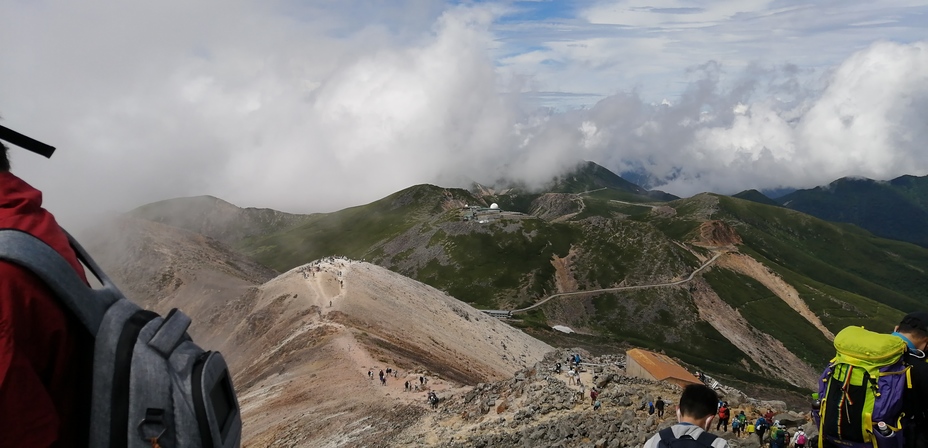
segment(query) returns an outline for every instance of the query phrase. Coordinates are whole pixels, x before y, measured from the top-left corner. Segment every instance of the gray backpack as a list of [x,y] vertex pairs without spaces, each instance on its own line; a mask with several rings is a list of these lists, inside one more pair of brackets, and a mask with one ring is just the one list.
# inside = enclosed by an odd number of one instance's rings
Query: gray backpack
[[186,331],[191,322],[190,318],[175,308],[165,317],[141,308],[126,299],[78,243],[68,236],[79,259],[104,286],[99,290],[87,286],[63,257],[39,239],[18,230],[0,230],[0,259],[25,267],[40,277],[94,337],[92,400],[90,404],[90,446],[106,448],[129,447],[238,447],[241,442],[241,415],[227,365],[220,353],[204,350],[192,342]]

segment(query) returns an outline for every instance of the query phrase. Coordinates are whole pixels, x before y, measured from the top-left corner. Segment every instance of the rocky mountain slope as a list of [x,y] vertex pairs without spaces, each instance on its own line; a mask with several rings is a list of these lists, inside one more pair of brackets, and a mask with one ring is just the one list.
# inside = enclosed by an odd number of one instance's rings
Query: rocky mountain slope
[[[273,272],[237,257],[220,242],[186,231],[136,219],[125,219],[85,240],[95,258],[134,301],[163,313],[177,306],[192,317],[191,335],[204,347],[222,351],[230,366],[242,408],[245,446],[387,446],[396,435],[416,424],[425,410],[422,402],[425,389],[451,395],[475,384],[506,379],[519,370],[538,361],[553,348],[439,291],[372,264],[328,257],[272,278]],[[381,386],[376,376],[388,369],[392,372]],[[413,383],[409,392],[405,388],[406,381]]]

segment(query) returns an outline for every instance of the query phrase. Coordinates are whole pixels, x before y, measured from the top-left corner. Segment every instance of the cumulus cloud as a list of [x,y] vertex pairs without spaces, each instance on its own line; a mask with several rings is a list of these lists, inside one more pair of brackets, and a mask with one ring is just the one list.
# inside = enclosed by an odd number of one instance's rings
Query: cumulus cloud
[[[101,212],[121,212],[150,201],[209,193],[243,206],[271,207],[294,212],[328,211],[372,201],[419,182],[458,186],[507,178],[538,186],[581,160],[592,160],[618,172],[635,172],[651,186],[684,196],[704,191],[732,193],[748,188],[803,187],[823,184],[847,174],[881,178],[928,172],[928,155],[919,149],[928,134],[923,118],[928,107],[928,50],[925,43],[876,42],[823,73],[791,64],[729,64],[708,58],[677,72],[680,93],[660,104],[612,73],[625,67],[648,73],[660,71],[643,63],[654,48],[669,48],[673,40],[660,36],[622,53],[611,42],[592,35],[508,57],[499,56],[506,44],[499,23],[509,9],[488,3],[450,6],[441,1],[409,0],[403,3],[415,14],[396,14],[396,8],[359,0],[313,4],[282,2],[168,1],[148,6],[98,0],[83,2],[9,2],[0,4],[0,40],[22,44],[0,48],[0,109],[5,125],[61,148],[50,162],[14,149],[14,171],[45,191],[48,205],[68,222],[89,223]],[[586,108],[536,109],[530,95],[539,91],[585,98],[591,84],[561,85],[543,73],[519,70],[528,61],[545,66],[561,66],[563,80],[587,70],[612,93]],[[693,20],[717,22],[736,12],[725,9],[702,12]],[[687,13],[667,5],[663,16]]]

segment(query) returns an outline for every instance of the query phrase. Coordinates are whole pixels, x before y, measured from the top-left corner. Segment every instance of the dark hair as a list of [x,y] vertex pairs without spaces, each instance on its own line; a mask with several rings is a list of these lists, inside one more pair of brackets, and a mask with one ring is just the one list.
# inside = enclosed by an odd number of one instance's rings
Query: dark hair
[[715,414],[719,402],[719,398],[716,392],[707,386],[702,384],[692,384],[685,387],[680,399],[679,408],[682,416],[699,419]]
[[10,170],[10,164],[8,156],[8,147],[0,141],[0,172],[5,172]]
[[898,331],[904,333],[920,338],[928,338],[928,313],[921,311],[907,314],[902,320],[898,326]]

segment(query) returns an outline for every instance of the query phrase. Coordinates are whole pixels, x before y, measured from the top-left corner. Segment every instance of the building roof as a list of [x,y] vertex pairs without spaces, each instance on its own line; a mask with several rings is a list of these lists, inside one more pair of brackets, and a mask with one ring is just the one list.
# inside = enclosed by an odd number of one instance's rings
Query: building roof
[[672,359],[665,355],[652,352],[640,349],[632,349],[627,351],[626,356],[630,359],[635,360],[639,366],[648,371],[655,379],[663,381],[668,380],[674,380],[681,382],[699,384],[702,382]]

